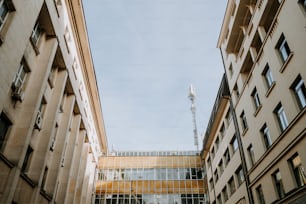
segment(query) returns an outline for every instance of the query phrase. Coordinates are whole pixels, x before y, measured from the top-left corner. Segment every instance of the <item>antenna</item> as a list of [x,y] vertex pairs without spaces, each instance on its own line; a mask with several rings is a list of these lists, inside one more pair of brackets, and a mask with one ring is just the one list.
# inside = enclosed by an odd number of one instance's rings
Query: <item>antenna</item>
[[196,112],[195,101],[195,92],[193,87],[192,84],[191,84],[189,88],[189,93],[188,97],[191,101],[191,107],[190,109],[192,113],[193,119],[194,131],[193,129],[194,135],[194,144],[196,147],[197,152],[198,150],[198,135],[196,121],[196,115],[195,110]]

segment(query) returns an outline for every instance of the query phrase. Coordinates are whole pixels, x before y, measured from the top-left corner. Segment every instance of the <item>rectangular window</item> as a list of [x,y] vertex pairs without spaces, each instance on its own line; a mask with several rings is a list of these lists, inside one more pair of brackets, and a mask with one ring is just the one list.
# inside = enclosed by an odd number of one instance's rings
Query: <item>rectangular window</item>
[[5,0],[0,0],[0,28],[1,30],[2,26],[4,23],[8,15],[9,11],[9,10],[8,6]]
[[306,176],[304,168],[302,164],[300,156],[296,153],[290,158],[289,162],[291,165],[295,179],[297,186],[300,187],[306,185]]
[[3,145],[4,147],[4,145],[8,131],[10,127],[12,124],[5,114],[2,112],[0,115],[0,151]]
[[281,103],[279,103],[274,110],[274,114],[275,114],[279,123],[279,124],[281,131],[284,131],[288,126],[288,121],[283,107]]
[[230,154],[228,149],[227,148],[224,154],[224,161],[226,167],[230,161]]
[[256,87],[255,87],[252,92],[251,97],[252,97],[255,108],[256,111],[261,105],[261,104],[258,93]]
[[303,109],[306,105],[306,90],[304,82],[299,74],[298,76],[293,83],[290,88],[294,93],[295,95],[300,108],[301,109]]
[[42,33],[42,28],[39,22],[37,21],[34,26],[33,30],[32,31],[31,37],[31,41],[33,44],[33,45],[37,46],[38,42],[39,39]]
[[234,135],[233,139],[232,139],[230,144],[231,144],[232,151],[233,153],[236,152],[237,148],[238,150],[238,142],[236,136]]
[[241,123],[243,130],[243,131],[247,129],[248,127],[246,116],[243,110],[242,113],[240,115]]
[[24,160],[21,171],[25,173],[27,173],[31,160],[31,155],[32,157],[33,150],[31,146],[28,146],[26,154]]
[[227,186],[225,186],[222,191],[223,198],[225,202],[229,199],[228,198]]
[[251,143],[247,149],[248,150],[248,154],[251,166],[253,166],[255,162],[254,148],[253,147]]
[[214,173],[215,183],[217,182],[219,178],[217,168]]
[[45,167],[44,173],[43,176],[41,185],[41,189],[44,190],[45,188],[46,181],[48,173],[48,167]]
[[215,153],[214,146],[211,151],[211,155],[212,159],[214,159]]
[[263,193],[262,187],[260,184],[256,189],[257,198],[259,203],[260,204],[265,204],[264,194]]
[[218,165],[219,170],[220,174],[221,176],[224,171],[223,165],[223,161],[222,158]]
[[285,62],[288,58],[291,52],[288,44],[286,40],[284,35],[282,33],[280,37],[280,38],[276,46],[276,48],[278,51],[281,58],[282,62]]
[[221,139],[224,137],[225,131],[225,127],[223,122],[222,125],[219,131],[221,133],[219,134]]
[[218,204],[222,204],[222,199],[220,193],[217,197],[217,202]]
[[231,177],[228,183],[228,185],[230,189],[230,195],[233,195],[235,193],[236,189],[234,179],[235,178]]
[[218,137],[217,136],[215,143],[216,152],[218,150],[220,142]]
[[299,5],[300,3],[306,13],[306,0],[299,0]]
[[284,186],[283,188],[282,178],[279,170],[278,170],[272,174],[272,176],[275,188],[279,199],[284,197],[285,195]]
[[215,189],[214,188],[214,185],[213,180],[211,177],[210,182],[209,180],[211,190]]
[[262,135],[263,141],[266,149],[268,149],[272,144],[271,136],[270,135],[268,125],[267,127],[266,122],[261,129],[260,130],[260,131]]
[[275,82],[272,75],[271,71],[268,64],[267,64],[262,74],[264,76],[266,83],[266,84],[268,88],[269,90]]
[[229,126],[229,125],[232,120],[232,116],[231,111],[229,108],[225,117],[226,119],[227,126]]
[[238,183],[239,187],[244,181],[244,174],[241,166],[236,170],[235,174],[237,178]]
[[235,84],[233,90],[237,98],[239,98],[240,95],[239,90],[237,84]]
[[27,75],[28,72],[30,71],[25,61],[26,60],[22,60],[20,64],[17,72],[13,81],[12,87],[13,91],[19,90],[22,89],[25,83]]

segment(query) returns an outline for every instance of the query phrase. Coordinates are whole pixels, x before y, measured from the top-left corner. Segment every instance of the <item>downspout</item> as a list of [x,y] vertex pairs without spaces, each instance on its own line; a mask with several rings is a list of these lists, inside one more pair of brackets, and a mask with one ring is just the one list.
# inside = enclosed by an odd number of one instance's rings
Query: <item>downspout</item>
[[[241,135],[240,133],[237,119],[236,114],[232,100],[231,93],[230,96],[230,100],[229,98],[230,106],[230,110],[231,108],[233,115],[232,113],[235,128],[236,132],[236,136],[238,144],[239,151],[241,159],[242,165],[242,169],[244,174],[247,191],[249,203],[252,204],[254,203],[253,195],[251,190],[249,186],[250,184],[250,182],[247,168],[246,159],[244,153],[244,149],[242,143]],[[226,73],[225,66],[223,55],[221,49],[219,49],[221,54],[224,71]],[[227,77],[227,75],[225,74],[226,77],[225,78],[227,84],[228,84]]]

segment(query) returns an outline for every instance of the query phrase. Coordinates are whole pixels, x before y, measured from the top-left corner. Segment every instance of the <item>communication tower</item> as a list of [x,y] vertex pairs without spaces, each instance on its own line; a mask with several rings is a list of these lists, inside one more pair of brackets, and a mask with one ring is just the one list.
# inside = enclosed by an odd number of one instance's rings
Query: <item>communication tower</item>
[[194,138],[194,145],[196,146],[196,150],[199,151],[198,139],[198,135],[196,121],[196,112],[195,101],[195,97],[196,95],[193,87],[192,84],[191,84],[189,88],[189,93],[188,97],[191,101],[191,107],[190,109],[192,113],[194,129],[193,128]]

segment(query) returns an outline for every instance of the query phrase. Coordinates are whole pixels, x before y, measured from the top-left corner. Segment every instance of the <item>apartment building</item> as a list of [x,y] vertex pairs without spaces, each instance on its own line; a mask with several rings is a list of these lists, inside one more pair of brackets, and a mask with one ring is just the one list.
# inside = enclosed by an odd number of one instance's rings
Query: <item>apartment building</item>
[[100,158],[97,174],[96,193],[95,204],[110,204],[112,203],[125,204],[202,204],[206,203],[206,182],[201,159],[197,151],[165,151],[161,152],[155,151],[153,152],[115,152],[110,155]]
[[[227,6],[218,42],[224,64],[226,78],[228,83],[230,100],[226,102],[227,106],[232,107],[232,118],[234,122],[235,130],[231,130],[229,125],[229,132],[221,142],[217,132],[226,120],[226,110],[221,104],[215,104],[218,108],[216,114],[212,115],[212,127],[205,141],[203,152],[206,160],[207,170],[212,169],[212,175],[208,175],[209,183],[213,182],[209,186],[211,203],[306,203],[306,177],[305,173],[306,157],[306,127],[306,92],[305,88],[306,72],[305,66],[306,62],[305,54],[306,38],[306,0],[228,0]],[[230,146],[229,141],[234,133],[238,139],[238,146],[240,154],[240,159],[232,159],[226,167],[224,163],[226,148]],[[240,164],[244,178],[243,182],[246,187],[243,191],[245,195],[243,200],[238,199],[244,197],[238,192],[236,174],[237,176],[237,168]],[[216,147],[221,145],[221,150],[216,152]],[[221,175],[222,181],[216,181]],[[212,163],[210,168],[209,158]],[[215,155],[212,159],[209,155]],[[214,193],[210,192],[214,189]]]
[[247,189],[244,165],[243,161],[244,161],[243,155],[239,146],[241,143],[240,138],[236,131],[237,125],[236,121],[234,118],[232,105],[230,99],[230,95],[225,75],[223,77],[215,101],[207,128],[204,136],[203,147],[201,154],[201,157],[205,163],[206,170],[207,174],[209,203],[247,203],[248,199],[248,194]]
[[65,0],[30,0],[26,1],[0,0],[0,203],[40,203],[91,203],[95,187],[94,177],[99,155],[107,152],[107,143],[104,128],[101,108],[94,70],[88,40],[82,5],[81,1]]

